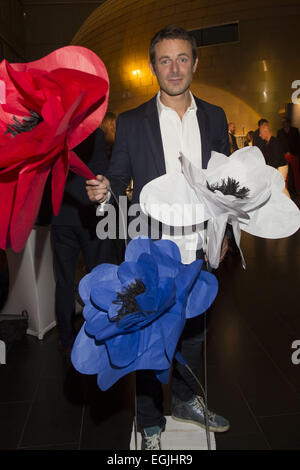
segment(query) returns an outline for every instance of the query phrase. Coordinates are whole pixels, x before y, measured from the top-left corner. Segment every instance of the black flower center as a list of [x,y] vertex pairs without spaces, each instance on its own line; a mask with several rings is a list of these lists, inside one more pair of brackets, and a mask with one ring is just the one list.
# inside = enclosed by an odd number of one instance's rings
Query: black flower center
[[225,195],[231,195],[241,199],[248,197],[250,190],[249,188],[245,187],[240,188],[240,183],[236,180],[233,178],[228,177],[227,180],[223,179],[221,181],[221,185],[220,183],[216,183],[211,185],[207,182],[207,187],[210,191],[214,192],[218,190],[219,191],[223,193]]
[[11,134],[11,137],[14,137],[24,132],[28,132],[35,128],[42,120],[42,118],[39,114],[34,111],[30,110],[30,116],[26,116],[23,118],[23,122],[22,122],[14,116],[13,115],[13,119],[14,123],[7,125],[7,129],[4,134]]
[[138,305],[136,300],[136,296],[144,293],[146,289],[144,284],[141,280],[137,279],[128,286],[124,288],[123,292],[117,292],[117,299],[112,303],[122,305],[118,311],[118,315],[112,319],[117,322],[121,320],[126,315],[140,311],[140,307]]

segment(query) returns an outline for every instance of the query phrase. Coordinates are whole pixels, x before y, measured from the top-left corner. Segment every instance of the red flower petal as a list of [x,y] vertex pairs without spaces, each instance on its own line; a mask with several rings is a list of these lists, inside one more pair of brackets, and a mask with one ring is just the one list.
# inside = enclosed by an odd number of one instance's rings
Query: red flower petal
[[[104,64],[92,51],[78,46],[68,46],[57,51],[38,61],[27,64],[8,64],[4,61],[0,65],[0,79],[4,79],[8,89],[7,104],[0,106],[0,169],[0,191],[6,206],[1,208],[0,244],[4,249],[10,246],[18,252],[25,244],[37,216],[46,180],[50,171],[52,171],[52,205],[56,215],[59,211],[69,168],[86,178],[94,178],[93,174],[83,162],[70,150],[76,146],[98,127],[106,111],[108,99],[108,77]],[[9,135],[2,136],[8,125],[12,126],[14,114],[19,119],[18,132],[26,131],[11,138]],[[43,120],[39,123],[38,115],[30,128],[23,117],[30,116],[31,111],[35,111]]]
[[69,156],[70,170],[71,170],[75,173],[86,178],[87,179],[95,179],[95,176],[87,166],[80,159],[73,150],[69,152]]
[[[85,73],[100,77],[109,84],[109,79],[105,65],[99,57],[92,51],[84,47],[78,46],[67,46],[57,50],[38,60],[30,63],[22,63],[10,64],[17,71],[42,70],[46,72],[50,72],[56,69],[65,68],[75,70],[84,71]],[[84,126],[85,128],[85,132],[78,128],[75,131],[71,144],[73,148],[90,135],[100,124],[106,112],[109,96],[107,92],[98,108],[95,109],[85,120]]]
[[15,175],[7,174],[0,175],[0,189],[1,211],[0,239],[0,248],[5,249],[10,246],[9,237],[9,230],[15,195],[17,183],[16,179],[18,171],[17,169]]
[[40,206],[41,200],[45,185],[50,169],[44,168],[38,171],[34,171],[29,173],[25,172],[19,174],[16,194],[10,226],[9,235],[9,242],[12,249],[17,252],[23,248],[29,236],[38,214]]

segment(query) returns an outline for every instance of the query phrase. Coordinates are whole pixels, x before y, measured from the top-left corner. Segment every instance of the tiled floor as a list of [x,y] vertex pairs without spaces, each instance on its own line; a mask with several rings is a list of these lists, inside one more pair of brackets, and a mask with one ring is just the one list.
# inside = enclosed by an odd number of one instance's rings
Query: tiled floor
[[[207,337],[207,363],[209,408],[230,419],[231,429],[223,434],[216,434],[216,448],[222,450],[255,450],[300,449],[300,365],[293,365],[291,359],[293,341],[300,338],[299,280],[300,256],[300,231],[288,239],[280,240],[263,240],[243,234],[242,245],[248,268],[243,270],[238,258],[228,256],[219,271],[220,290],[211,312],[209,329]],[[99,449],[114,450],[129,449],[134,402],[132,376],[126,377],[105,393],[96,387],[95,377],[80,376],[61,355],[57,347],[57,331],[53,328],[41,342],[34,337],[28,336],[13,348],[8,357],[7,365],[0,366],[0,449]],[[169,391],[166,386],[166,411],[169,411]]]

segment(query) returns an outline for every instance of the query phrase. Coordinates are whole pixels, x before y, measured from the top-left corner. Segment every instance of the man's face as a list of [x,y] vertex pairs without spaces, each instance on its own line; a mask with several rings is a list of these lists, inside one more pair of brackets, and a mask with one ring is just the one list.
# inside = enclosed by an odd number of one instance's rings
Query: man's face
[[157,78],[161,90],[169,96],[177,96],[182,94],[189,89],[195,71],[197,67],[198,58],[193,65],[192,48],[188,41],[180,39],[164,39],[155,46],[155,68],[150,64],[151,71]]
[[229,126],[229,132],[233,134],[235,134],[236,128],[236,127],[234,123],[231,123]]
[[259,128],[259,133],[260,137],[264,140],[269,141],[271,137],[271,131],[270,127],[268,123],[263,123]]
[[287,119],[283,119],[282,121],[282,125],[283,129],[288,130],[289,130],[290,124],[289,126],[289,121]]

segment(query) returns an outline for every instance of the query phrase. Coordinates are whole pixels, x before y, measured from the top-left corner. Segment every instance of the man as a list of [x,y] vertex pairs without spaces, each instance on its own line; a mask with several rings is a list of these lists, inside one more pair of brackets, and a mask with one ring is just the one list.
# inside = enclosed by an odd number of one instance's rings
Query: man
[[266,143],[266,141],[265,140],[261,138],[260,133],[261,127],[265,125],[266,123],[268,126],[269,122],[267,119],[263,118],[261,118],[258,122],[258,129],[255,130],[253,136],[253,146],[257,146],[261,151],[264,154]]
[[108,159],[110,159],[112,152],[112,150],[114,143],[116,129],[116,125],[117,117],[115,113],[111,112],[107,112],[104,117],[100,126],[100,127],[104,133],[105,140],[106,144],[106,151]]
[[238,148],[236,137],[235,138],[236,127],[234,122],[230,122],[228,125],[228,130],[230,146],[230,152],[231,154],[237,150],[238,150],[239,146]]
[[277,137],[280,141],[283,148],[284,153],[289,153],[295,156],[299,156],[300,150],[300,137],[298,128],[291,126],[290,118],[286,117],[282,119],[282,127],[277,133]]
[[[181,152],[197,166],[206,168],[213,150],[229,155],[228,127],[224,111],[220,108],[194,97],[189,90],[198,61],[195,40],[184,30],[175,26],[165,28],[156,34],[150,43],[150,68],[157,78],[160,88],[158,95],[137,108],[119,115],[113,154],[106,177],[98,175],[96,180],[87,181],[87,189],[90,199],[100,203],[107,200],[110,185],[114,195],[124,194],[129,182],[133,178],[133,188],[132,203],[138,203],[141,189],[150,181],[172,170],[180,170],[179,153]],[[137,371],[136,376],[137,406],[137,416],[138,426],[142,433],[142,449],[160,449],[160,435],[165,426],[162,404],[163,400],[161,383],[156,379],[153,371]],[[205,428],[205,411],[203,399],[197,395],[195,383],[182,367],[175,363],[172,381],[172,414],[174,418],[195,423]],[[203,340],[203,316],[188,321],[179,345],[183,356],[194,372],[197,373]],[[209,430],[217,432],[227,431],[229,423],[222,417],[209,412]],[[227,249],[225,242],[222,257]]]
[[296,195],[298,190],[300,189],[300,136],[298,128],[291,126],[291,122],[289,118],[285,117],[282,121],[282,127],[277,133],[277,137],[279,140],[283,149],[285,155],[289,164],[288,177],[288,188],[290,193]]
[[[87,273],[100,263],[105,261],[110,262],[110,240],[99,240],[96,235],[96,225],[98,220],[95,214],[95,208],[87,196],[85,188],[85,183],[83,178],[73,173],[69,173],[66,184],[61,209],[57,216],[52,215],[51,226],[51,231],[56,279],[55,306],[61,351],[69,358],[76,333],[74,326],[75,310],[75,279],[76,269],[80,253],[82,252]],[[93,173],[105,172],[109,163],[106,155],[104,135],[102,129],[98,129],[74,149],[76,153],[87,165]]]
[[[288,171],[288,164],[284,156],[284,152],[281,144],[278,138],[273,137],[268,123],[265,122],[260,125],[260,130],[259,137],[263,140],[264,144],[262,148],[262,152],[264,156],[267,165],[269,165],[277,169],[281,173],[283,177],[285,182],[287,181]],[[287,196],[290,197],[289,191],[284,187],[284,191]]]

